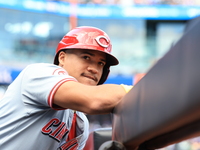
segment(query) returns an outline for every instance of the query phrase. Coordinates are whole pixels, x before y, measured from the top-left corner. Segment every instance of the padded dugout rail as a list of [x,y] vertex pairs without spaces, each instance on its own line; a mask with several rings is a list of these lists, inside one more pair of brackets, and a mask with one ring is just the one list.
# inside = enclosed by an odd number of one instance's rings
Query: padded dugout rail
[[113,123],[112,140],[120,142],[129,150],[139,149],[142,150],[151,150],[161,148],[194,137],[200,136],[200,18],[198,17],[188,23],[187,29],[182,37],[169,51],[162,59],[160,59],[134,87],[123,99],[114,110],[113,117]]
[[91,132],[89,135],[88,139],[84,148],[84,150],[98,150],[102,144],[108,141],[111,141],[112,133],[112,128],[100,128],[98,129],[97,129]]

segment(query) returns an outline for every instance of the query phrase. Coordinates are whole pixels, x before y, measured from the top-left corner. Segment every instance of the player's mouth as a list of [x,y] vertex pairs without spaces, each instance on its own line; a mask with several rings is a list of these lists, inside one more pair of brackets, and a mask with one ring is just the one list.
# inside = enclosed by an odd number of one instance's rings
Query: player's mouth
[[82,73],[81,75],[85,77],[95,81],[96,82],[98,82],[97,76],[96,78],[94,75]]

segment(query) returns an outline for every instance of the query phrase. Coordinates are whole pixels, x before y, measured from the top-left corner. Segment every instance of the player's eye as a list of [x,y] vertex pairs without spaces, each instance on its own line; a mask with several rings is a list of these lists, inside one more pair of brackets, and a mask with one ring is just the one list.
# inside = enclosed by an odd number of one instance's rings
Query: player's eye
[[88,56],[84,56],[82,57],[86,60],[89,60],[91,58]]
[[99,65],[104,66],[105,66],[105,62],[99,62]]

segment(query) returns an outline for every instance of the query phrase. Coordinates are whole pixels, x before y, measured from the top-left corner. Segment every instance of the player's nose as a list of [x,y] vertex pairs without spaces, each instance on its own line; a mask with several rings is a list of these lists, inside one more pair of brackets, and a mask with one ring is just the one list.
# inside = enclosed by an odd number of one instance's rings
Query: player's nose
[[89,64],[87,68],[89,72],[96,74],[99,72],[98,68],[96,64],[92,63],[93,64]]

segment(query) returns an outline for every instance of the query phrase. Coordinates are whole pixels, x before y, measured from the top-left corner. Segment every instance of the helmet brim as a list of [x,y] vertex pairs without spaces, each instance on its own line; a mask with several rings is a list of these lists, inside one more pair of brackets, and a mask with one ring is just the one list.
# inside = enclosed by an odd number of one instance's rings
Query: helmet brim
[[109,66],[114,66],[119,64],[119,62],[117,58],[110,54],[100,50],[96,49],[95,48],[94,46],[89,48],[88,47],[88,46],[84,48],[84,46],[79,45],[78,47],[76,44],[76,47],[73,46],[69,47],[71,46],[67,46],[67,48],[63,48],[61,49],[60,50],[56,55],[54,59],[54,64],[57,65],[59,64],[58,57],[58,56],[60,52],[60,51],[72,49],[79,49],[92,50],[101,52],[106,54],[106,64]]

